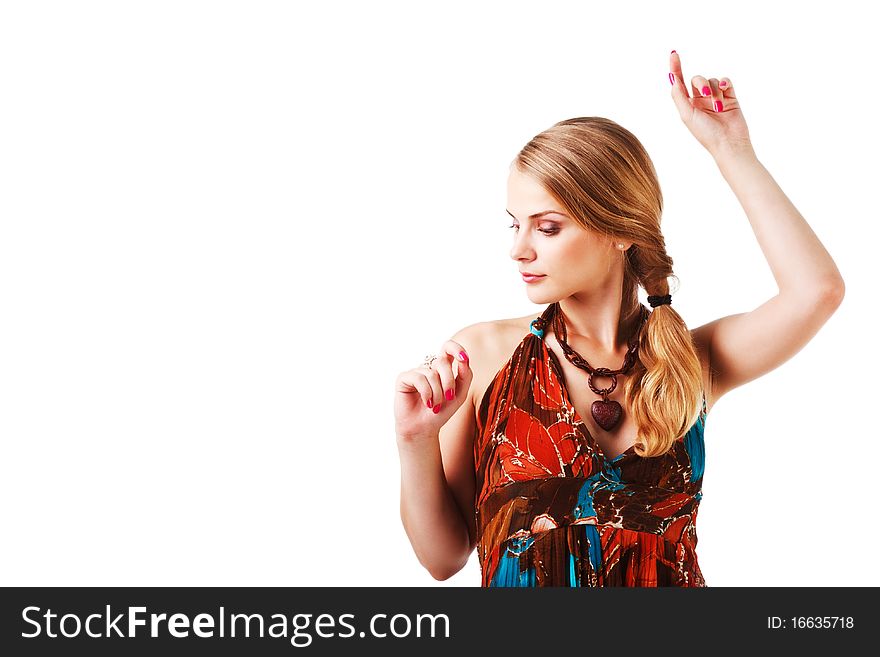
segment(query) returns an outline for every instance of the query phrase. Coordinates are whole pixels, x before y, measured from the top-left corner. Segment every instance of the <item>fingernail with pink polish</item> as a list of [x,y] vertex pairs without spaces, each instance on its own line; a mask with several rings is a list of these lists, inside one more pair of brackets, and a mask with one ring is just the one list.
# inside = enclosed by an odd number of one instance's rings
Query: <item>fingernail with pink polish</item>
[[674,84],[674,79],[675,81],[674,73],[673,75],[670,71],[669,76],[669,78],[670,84]]
[[701,92],[703,96],[709,96],[711,92],[710,88],[707,86],[703,86]]
[[723,108],[723,106],[721,102],[716,100],[714,104],[715,110],[717,112],[721,112]]

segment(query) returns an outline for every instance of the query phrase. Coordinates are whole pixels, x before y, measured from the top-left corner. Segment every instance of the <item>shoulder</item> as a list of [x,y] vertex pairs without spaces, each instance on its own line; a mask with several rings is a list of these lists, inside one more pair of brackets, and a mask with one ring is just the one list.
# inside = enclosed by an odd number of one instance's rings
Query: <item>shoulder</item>
[[512,340],[519,341],[529,330],[530,322],[539,315],[535,314],[521,317],[481,321],[464,327],[455,333],[451,339],[463,346],[470,356],[482,360],[499,350],[503,353],[507,353],[507,341]]
[[497,337],[505,333],[527,331],[532,320],[538,317],[540,313],[513,318],[498,319],[482,321],[466,326],[455,333],[451,339],[458,341],[458,338],[476,340]]
[[470,398],[475,410],[479,408],[483,395],[494,377],[504,366],[519,343],[528,332],[530,324],[540,313],[521,317],[489,320],[469,325],[458,331],[451,339],[460,344],[468,354],[470,367],[473,373],[473,378],[469,393]]

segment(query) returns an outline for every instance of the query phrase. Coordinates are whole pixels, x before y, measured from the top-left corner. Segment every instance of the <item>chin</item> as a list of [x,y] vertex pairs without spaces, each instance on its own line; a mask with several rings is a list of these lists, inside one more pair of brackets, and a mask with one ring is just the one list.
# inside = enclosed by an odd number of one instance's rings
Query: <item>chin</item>
[[536,304],[544,304],[551,303],[557,300],[551,295],[544,292],[540,292],[528,290],[527,295],[530,301]]

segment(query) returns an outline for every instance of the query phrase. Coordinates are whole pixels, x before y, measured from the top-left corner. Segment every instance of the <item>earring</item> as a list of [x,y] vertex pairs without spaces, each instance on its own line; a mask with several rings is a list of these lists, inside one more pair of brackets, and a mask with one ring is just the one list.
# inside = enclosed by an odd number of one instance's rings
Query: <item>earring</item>
[[618,246],[618,248],[622,248],[621,249],[625,246],[621,243],[619,243]]

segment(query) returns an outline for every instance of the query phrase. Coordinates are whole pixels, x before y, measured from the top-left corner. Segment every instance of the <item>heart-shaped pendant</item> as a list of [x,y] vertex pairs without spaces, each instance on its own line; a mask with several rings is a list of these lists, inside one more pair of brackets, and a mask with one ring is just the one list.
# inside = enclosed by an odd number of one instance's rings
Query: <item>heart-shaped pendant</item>
[[618,423],[622,415],[622,407],[617,401],[597,400],[591,404],[591,414],[598,425],[606,431],[612,430]]

